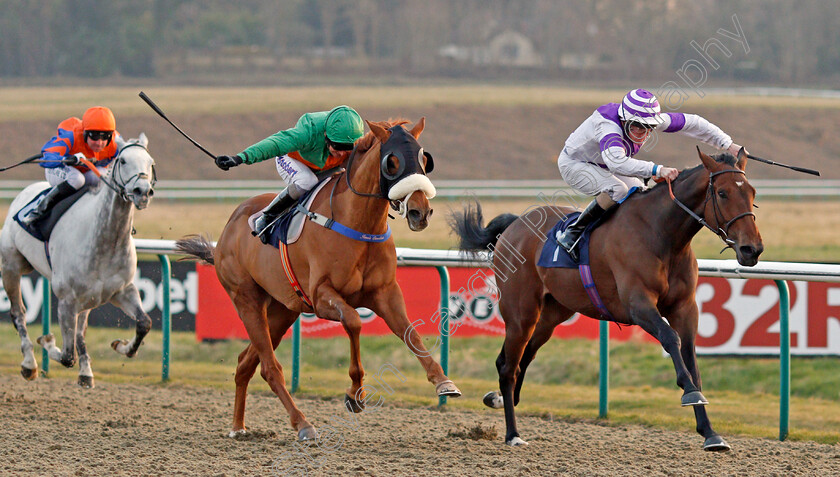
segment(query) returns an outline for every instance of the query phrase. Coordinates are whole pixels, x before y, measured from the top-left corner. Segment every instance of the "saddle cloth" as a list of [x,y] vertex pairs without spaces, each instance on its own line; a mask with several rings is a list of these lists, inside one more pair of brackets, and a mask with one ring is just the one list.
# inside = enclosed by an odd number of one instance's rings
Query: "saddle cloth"
[[[589,247],[591,232],[612,215],[618,207],[613,207],[600,218],[587,226],[582,235],[578,243],[577,248],[580,258],[579,262],[574,262],[566,250],[557,243],[556,237],[577,219],[581,212],[575,212],[569,215],[564,219],[557,222],[552,228],[547,235],[548,239],[543,246],[537,265],[546,268],[577,268],[581,265],[586,265],[590,264]],[[627,195],[618,203],[621,204],[631,195],[640,190],[638,187],[634,187],[629,190]]]
[[51,210],[42,218],[29,225],[25,225],[22,221],[22,217],[37,206],[43,196],[45,196],[51,189],[49,186],[38,194],[15,214],[13,218],[24,230],[37,239],[44,242],[48,241],[54,228],[58,221],[63,215],[88,189],[90,185],[85,185],[75,193],[55,204]]
[[[273,247],[278,248],[281,241],[285,244],[292,244],[298,240],[302,232],[306,217],[298,211],[297,204],[300,203],[308,210],[311,206],[318,192],[330,182],[331,176],[321,182],[302,196],[270,226],[270,230],[266,232],[270,237],[269,242]],[[255,222],[263,212],[261,211],[249,216],[248,223],[252,231],[255,231]]]

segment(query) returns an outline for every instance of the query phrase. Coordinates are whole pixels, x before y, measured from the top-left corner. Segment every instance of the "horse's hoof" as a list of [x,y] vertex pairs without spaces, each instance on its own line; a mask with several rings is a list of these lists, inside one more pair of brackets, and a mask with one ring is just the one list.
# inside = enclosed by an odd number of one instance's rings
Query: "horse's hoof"
[[50,343],[54,341],[54,336],[51,334],[47,334],[49,335],[44,335],[37,338],[36,341],[37,344],[43,347],[45,347],[47,343]]
[[718,435],[715,435],[710,437],[705,440],[703,449],[706,451],[719,452],[723,452],[728,451],[732,448]]
[[236,438],[237,436],[246,434],[247,430],[245,429],[239,429],[237,430],[231,430],[228,435],[229,438]]
[[523,440],[518,436],[516,436],[511,439],[506,441],[506,444],[513,447],[523,446],[527,446],[529,444],[525,441]]
[[21,366],[21,374],[24,379],[28,381],[32,381],[32,380],[36,379],[38,373],[37,372],[37,367],[36,369],[32,369]]
[[92,376],[85,376],[79,375],[77,383],[80,387],[88,389],[95,387],[94,381],[94,377]]
[[123,339],[112,340],[111,346],[115,351],[120,352],[118,348],[120,345],[125,346],[128,344],[128,341]]
[[456,397],[460,397],[462,394],[452,380],[446,380],[441,382],[436,385],[436,392],[438,396]]
[[354,413],[360,413],[365,410],[364,401],[358,401],[352,398],[347,394],[345,394],[345,405],[348,409]]
[[316,439],[318,438],[318,433],[314,426],[310,426],[302,429],[298,432],[298,437],[299,441],[304,441]]
[[484,395],[483,399],[483,403],[488,407],[495,409],[499,409],[504,407],[504,399],[498,391],[490,391]]
[[703,395],[700,391],[695,391],[684,394],[681,399],[681,406],[685,407],[688,406],[696,406],[707,405],[708,401]]

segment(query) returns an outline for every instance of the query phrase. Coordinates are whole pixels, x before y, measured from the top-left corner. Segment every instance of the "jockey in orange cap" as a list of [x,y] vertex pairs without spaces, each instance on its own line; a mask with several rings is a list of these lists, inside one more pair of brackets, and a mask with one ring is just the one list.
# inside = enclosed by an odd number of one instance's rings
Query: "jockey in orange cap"
[[21,221],[28,225],[45,216],[53,205],[72,194],[84,186],[86,182],[85,172],[90,169],[81,163],[80,158],[90,159],[97,168],[106,168],[118,153],[115,138],[118,133],[115,128],[115,119],[111,110],[105,107],[97,106],[88,109],[81,120],[73,116],[59,123],[57,134],[42,147],[43,161],[40,165],[45,168],[46,179],[53,188],[45,195],[38,205]]

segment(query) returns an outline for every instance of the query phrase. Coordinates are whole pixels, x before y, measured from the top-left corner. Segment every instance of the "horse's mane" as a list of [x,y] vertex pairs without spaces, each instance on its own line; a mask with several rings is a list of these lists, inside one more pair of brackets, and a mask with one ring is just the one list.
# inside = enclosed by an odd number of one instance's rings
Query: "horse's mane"
[[[711,155],[709,156],[717,162],[734,167],[737,167],[737,158],[727,152]],[[705,170],[703,163],[694,167],[681,171],[680,174],[674,183],[674,185],[680,182],[689,180],[695,174],[699,171]],[[642,195],[655,190],[659,190],[663,188],[667,189],[667,183],[663,181],[646,190],[639,192],[638,195]]]
[[[377,139],[370,130],[361,138],[357,141],[355,146],[357,154],[363,154],[373,147]],[[407,124],[411,121],[401,118],[394,119],[390,117],[388,120],[379,122],[371,122],[386,129],[399,125]]]

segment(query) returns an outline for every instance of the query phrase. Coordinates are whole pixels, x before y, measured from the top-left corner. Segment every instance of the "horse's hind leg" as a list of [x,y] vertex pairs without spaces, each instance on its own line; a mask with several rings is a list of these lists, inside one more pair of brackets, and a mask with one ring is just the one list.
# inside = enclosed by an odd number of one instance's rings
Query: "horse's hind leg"
[[[521,390],[528,365],[533,361],[538,350],[550,339],[555,328],[572,316],[575,312],[562,306],[550,295],[546,295],[541,314],[533,333],[526,346],[519,364],[519,374],[516,381],[513,397],[515,407],[519,403]],[[484,395],[484,402],[489,408],[503,408],[503,399],[498,391],[491,391]],[[506,360],[504,345],[496,360],[496,368],[499,373]]]
[[544,303],[540,317],[537,323],[533,334],[527,344],[519,364],[519,372],[514,391],[514,406],[518,405],[520,398],[520,394],[527,368],[534,358],[537,352],[551,337],[555,328],[561,323],[569,319],[575,313],[559,304],[552,296],[546,295],[544,299]]
[[280,365],[275,355],[266,312],[272,298],[252,280],[246,279],[243,283],[239,283],[235,288],[223,283],[231,296],[235,307],[245,327],[254,349],[261,364],[261,376],[267,383],[283,404],[289,415],[292,427],[297,431],[299,440],[307,440],[317,438],[317,432],[312,424],[307,421],[304,415],[295,404],[285,385],[285,379]]
[[95,385],[91,365],[91,360],[86,348],[85,336],[87,327],[90,310],[84,310],[78,316],[76,330],[76,351],[79,358],[79,368],[78,385],[84,388],[93,388]]
[[[254,374],[260,362],[258,354],[255,348],[250,343],[239,356],[235,376],[236,387],[234,408],[233,427],[230,433],[231,437],[246,430],[244,419],[248,385]],[[273,301],[268,307],[267,315],[272,347],[276,350],[284,334],[297,318],[297,313],[289,310],[277,301]]]
[[428,381],[435,385],[437,396],[443,396],[457,397],[462,394],[455,384],[444,373],[439,363],[433,359],[423,343],[418,332],[409,321],[403,296],[399,287],[395,281],[376,291],[373,297],[371,309],[382,317],[394,334],[401,338],[418,359],[426,372]]
[[499,368],[499,384],[505,412],[506,432],[505,441],[507,445],[515,446],[527,444],[519,435],[516,425],[513,394],[520,371],[519,365],[527,344],[533,333],[540,314],[540,300],[536,293],[523,292],[518,296],[514,296],[508,300],[503,292],[499,302],[500,311],[505,321],[506,334],[503,352],[504,356],[504,361]]
[[141,302],[138,291],[133,283],[129,283],[111,298],[111,303],[118,307],[127,315],[135,320],[136,324],[135,329],[135,335],[130,341],[126,340],[115,340],[111,343],[111,347],[116,351],[130,358],[135,355],[144,338],[148,333],[151,328],[151,319],[142,308]]
[[34,380],[37,376],[37,363],[34,353],[34,347],[29,337],[26,322],[26,313],[21,294],[20,287],[21,271],[27,268],[31,268],[19,253],[12,257],[3,256],[2,280],[4,288],[10,303],[10,315],[12,322],[19,334],[23,359],[21,363],[21,374],[27,380]]

